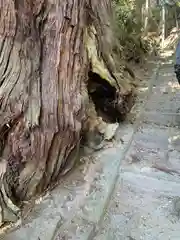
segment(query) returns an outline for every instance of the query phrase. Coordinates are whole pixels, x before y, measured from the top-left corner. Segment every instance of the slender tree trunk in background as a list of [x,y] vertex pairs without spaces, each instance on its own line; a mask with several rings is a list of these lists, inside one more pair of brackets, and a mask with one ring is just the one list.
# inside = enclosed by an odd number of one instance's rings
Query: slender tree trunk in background
[[148,31],[148,27],[149,17],[150,11],[149,13],[150,4],[149,0],[146,0],[145,5],[145,14],[144,29],[144,35],[146,36]]
[[142,10],[143,6],[144,0],[138,0],[140,1],[136,1],[136,16],[138,16],[139,23],[142,24],[143,20],[143,8]]
[[177,13],[177,9],[175,7],[174,11],[175,13],[175,18],[176,28],[178,31],[179,27],[178,18]]
[[0,0],[0,127],[1,159],[0,163],[1,189],[0,193],[1,223],[8,221],[15,221],[18,210],[17,205],[22,201],[30,198],[36,194],[40,193],[73,167],[78,155],[80,139],[84,124],[87,119],[87,111],[89,100],[87,91],[88,73],[94,71],[99,74],[97,67],[97,59],[105,69],[105,80],[115,87],[118,94],[117,104],[119,112],[127,112],[126,100],[131,94],[131,90],[122,80],[118,82],[118,68],[112,51],[113,45],[113,34],[110,27],[111,23],[110,19],[112,14],[111,0],[63,0],[36,0],[32,1],[24,0]]
[[165,29],[166,31],[165,26],[166,28],[165,23],[166,9],[164,3],[162,6],[162,17],[161,15],[162,18],[161,23],[162,21],[161,25],[162,23],[161,27],[162,25],[161,38],[161,46],[163,47],[164,46],[165,34]]

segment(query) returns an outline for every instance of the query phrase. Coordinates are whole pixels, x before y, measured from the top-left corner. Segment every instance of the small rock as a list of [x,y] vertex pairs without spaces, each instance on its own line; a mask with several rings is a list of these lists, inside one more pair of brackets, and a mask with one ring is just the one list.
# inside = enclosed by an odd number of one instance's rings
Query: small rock
[[119,127],[119,124],[117,123],[113,124],[108,124],[105,131],[104,138],[106,140],[111,140],[114,136],[118,127]]
[[174,211],[175,215],[178,215],[176,216],[180,217],[180,197],[177,197],[174,201],[174,205],[173,203],[174,207]]
[[163,95],[164,94],[168,94],[168,90],[165,86],[162,90]]

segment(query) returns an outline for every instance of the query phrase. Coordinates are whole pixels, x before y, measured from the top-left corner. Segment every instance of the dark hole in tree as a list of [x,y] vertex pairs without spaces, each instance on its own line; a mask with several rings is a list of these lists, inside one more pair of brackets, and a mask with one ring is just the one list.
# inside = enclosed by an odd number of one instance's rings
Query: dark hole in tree
[[98,115],[101,116],[104,121],[112,123],[118,122],[122,121],[122,117],[120,113],[117,108],[117,95],[116,88],[109,84],[106,80],[102,79],[99,75],[90,71],[89,74],[88,88],[88,92],[91,97]]

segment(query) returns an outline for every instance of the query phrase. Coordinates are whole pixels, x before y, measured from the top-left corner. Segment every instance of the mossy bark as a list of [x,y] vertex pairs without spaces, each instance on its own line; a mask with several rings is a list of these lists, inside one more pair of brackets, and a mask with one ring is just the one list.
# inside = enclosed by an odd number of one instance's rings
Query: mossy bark
[[[19,202],[26,200],[48,188],[55,181],[73,167],[78,150],[84,124],[88,117],[87,112],[89,101],[87,91],[88,71],[95,71],[103,78],[115,86],[119,95],[119,110],[128,111],[126,97],[131,96],[131,85],[123,79],[119,72],[113,53],[113,35],[111,31],[111,18],[112,12],[110,0],[51,0],[5,0],[0,0],[0,7],[0,134],[0,146],[1,160],[0,164],[1,176],[1,190],[0,194],[1,222],[8,221],[15,221],[18,210],[16,206]],[[90,39],[95,42],[94,51],[95,55],[91,55]]]

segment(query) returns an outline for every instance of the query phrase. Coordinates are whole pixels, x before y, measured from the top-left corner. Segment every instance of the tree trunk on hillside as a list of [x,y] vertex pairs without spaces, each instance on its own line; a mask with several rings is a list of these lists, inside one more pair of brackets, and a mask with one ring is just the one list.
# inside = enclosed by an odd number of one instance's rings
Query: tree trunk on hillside
[[114,102],[115,111],[121,115],[125,114],[130,109],[132,92],[131,84],[125,82],[121,75],[119,79],[119,71],[113,51],[114,43],[113,34],[111,30],[111,18],[112,12],[110,0],[55,0],[51,1],[47,0],[15,0],[0,0],[0,108],[0,146],[1,159],[0,163],[1,189],[0,193],[1,223],[8,221],[15,221],[19,210],[17,207],[21,201],[29,199],[36,194],[40,193],[73,167],[78,154],[81,135],[85,127],[91,130],[96,127],[88,111],[90,102],[87,88],[89,79],[88,73],[96,74],[101,84],[107,83],[116,91]]
[[148,25],[150,14],[150,1],[148,0],[146,0],[145,5],[145,13],[144,28],[144,36],[146,36],[148,32]]
[[165,21],[166,13],[166,9],[165,4],[162,5],[161,18],[161,29],[162,27],[161,34],[161,46],[163,49],[165,39],[165,35],[166,29],[165,30],[166,25]]
[[177,31],[178,31],[179,27],[179,25],[177,13],[177,8],[175,6],[174,10],[175,22],[175,23]]
[[136,1],[136,9],[135,7],[136,11],[136,16],[138,16],[139,23],[142,24],[143,21],[144,23],[143,19],[144,21],[143,16],[143,8],[144,0],[138,0],[140,1]]

